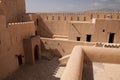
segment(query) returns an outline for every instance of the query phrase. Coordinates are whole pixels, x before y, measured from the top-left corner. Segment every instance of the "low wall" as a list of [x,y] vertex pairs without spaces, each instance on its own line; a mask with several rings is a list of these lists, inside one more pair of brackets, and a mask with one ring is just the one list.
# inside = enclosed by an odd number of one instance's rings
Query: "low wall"
[[60,80],[82,80],[82,74],[83,68],[84,58],[84,54],[82,50],[82,48],[80,48],[77,46],[75,47],[74,48],[70,56],[70,58],[68,62],[64,72]]
[[87,47],[89,46],[86,47],[84,46],[82,47],[85,54],[85,60],[94,62],[98,62],[111,63],[116,63],[120,64],[120,49],[114,48],[110,48],[96,47]]
[[73,49],[73,50],[71,54],[66,67],[61,78],[61,80],[81,80],[82,78],[83,64],[84,60],[89,61],[95,62],[110,63],[115,63],[120,64],[120,49],[103,48],[98,47],[96,48],[97,47],[93,47],[83,46],[84,47],[79,46],[75,46]]
[[[70,40],[64,40],[60,39],[62,40],[58,39],[54,39],[50,38],[52,39],[48,38],[41,38],[41,40],[44,46],[45,50],[51,50],[58,55],[64,56],[70,54],[74,46],[78,45],[85,46],[91,46],[95,45],[95,42],[92,43],[91,41],[90,43],[88,42],[74,41]],[[43,49],[42,50],[43,52]]]
[[[97,47],[93,47],[94,44],[95,46],[95,42],[91,43],[92,42],[88,43],[90,42],[80,42],[82,41],[78,42],[80,41],[65,40],[52,39],[48,38],[41,38],[42,42],[44,46],[44,49],[47,50],[51,50],[55,53],[59,55],[64,56],[71,54],[73,47],[78,45],[81,46],[82,46],[83,50],[85,53],[85,60],[101,62],[114,63],[120,63],[120,58],[119,60],[120,54],[120,49],[118,48],[113,48]],[[42,50],[43,52],[43,49]]]

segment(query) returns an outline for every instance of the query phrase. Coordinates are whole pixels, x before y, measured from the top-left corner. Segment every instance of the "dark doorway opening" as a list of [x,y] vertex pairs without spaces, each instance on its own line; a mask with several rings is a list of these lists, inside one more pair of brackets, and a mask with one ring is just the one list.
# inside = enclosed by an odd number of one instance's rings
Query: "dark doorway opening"
[[91,35],[87,35],[86,40],[87,42],[91,42]]
[[35,35],[38,35],[37,31],[35,31]]
[[22,59],[22,55],[18,55],[18,61],[20,67],[23,63]]
[[39,20],[37,18],[36,20],[36,24],[38,27],[39,24]]
[[114,43],[114,39],[115,33],[110,33],[109,36],[109,43]]
[[35,61],[39,59],[39,48],[37,44],[34,48],[34,57]]
[[80,41],[81,38],[79,37],[77,37],[77,41]]
[[86,21],[86,17],[84,17],[84,21]]

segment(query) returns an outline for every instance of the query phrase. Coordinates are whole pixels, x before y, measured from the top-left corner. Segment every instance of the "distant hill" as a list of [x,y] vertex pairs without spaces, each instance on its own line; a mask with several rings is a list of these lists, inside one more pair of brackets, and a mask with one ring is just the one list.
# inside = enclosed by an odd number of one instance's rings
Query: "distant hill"
[[102,9],[90,10],[87,11],[107,11],[110,12],[108,11],[112,12],[110,11],[120,12],[120,7],[119,9],[115,8],[102,8]]

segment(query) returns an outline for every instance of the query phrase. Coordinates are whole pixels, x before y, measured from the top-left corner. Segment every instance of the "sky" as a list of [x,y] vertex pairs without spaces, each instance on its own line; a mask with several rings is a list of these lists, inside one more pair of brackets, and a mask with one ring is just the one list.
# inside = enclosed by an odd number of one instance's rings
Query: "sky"
[[108,9],[119,9],[120,11],[119,7],[120,9],[120,0],[26,0],[26,11],[29,12],[77,12],[90,10],[105,9],[105,8]]

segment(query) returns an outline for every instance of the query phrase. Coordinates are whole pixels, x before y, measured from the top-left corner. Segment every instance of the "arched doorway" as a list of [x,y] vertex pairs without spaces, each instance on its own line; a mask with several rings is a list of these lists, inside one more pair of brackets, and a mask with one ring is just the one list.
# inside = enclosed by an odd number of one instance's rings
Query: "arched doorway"
[[39,59],[39,46],[37,44],[34,48],[34,57],[35,61]]

